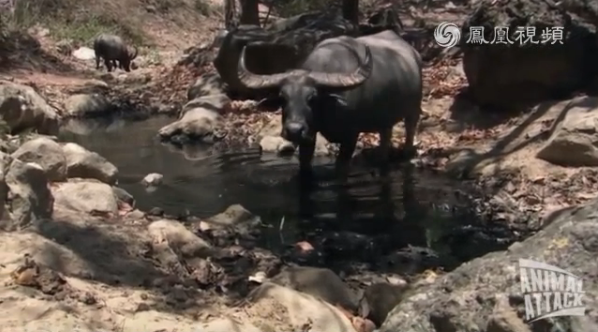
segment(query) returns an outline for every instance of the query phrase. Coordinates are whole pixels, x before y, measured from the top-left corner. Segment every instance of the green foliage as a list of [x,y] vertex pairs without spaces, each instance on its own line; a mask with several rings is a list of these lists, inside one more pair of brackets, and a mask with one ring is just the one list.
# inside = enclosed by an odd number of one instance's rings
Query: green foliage
[[22,0],[15,0],[14,13],[6,13],[0,17],[0,37],[8,31],[13,31],[27,29],[36,25],[40,25],[49,29],[52,35],[59,39],[69,39],[86,43],[90,41],[98,34],[102,32],[115,33],[137,44],[142,43],[145,36],[141,29],[136,29],[125,20],[120,21],[104,15],[98,15],[87,9],[81,3],[70,0],[38,0],[34,1]]

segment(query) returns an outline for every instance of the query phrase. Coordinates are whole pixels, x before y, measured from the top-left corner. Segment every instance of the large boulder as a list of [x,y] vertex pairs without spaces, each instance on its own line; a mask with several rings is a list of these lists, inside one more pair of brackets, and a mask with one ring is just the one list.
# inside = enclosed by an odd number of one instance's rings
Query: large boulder
[[237,75],[237,65],[242,48],[247,46],[246,55],[246,64],[248,69],[259,74],[270,74],[283,72],[294,67],[311,52],[317,43],[325,39],[342,35],[357,35],[359,29],[348,21],[339,16],[323,13],[308,13],[280,21],[265,29],[255,26],[242,25],[226,35],[214,61],[214,65],[218,72],[233,94],[252,95],[257,91],[251,91],[242,86]]
[[67,176],[70,178],[81,178],[96,179],[105,183],[112,185],[116,183],[118,174],[118,170],[115,166],[100,155],[94,152],[88,150],[75,143],[66,143],[61,147],[66,159],[67,171]]
[[[598,281],[595,277],[598,273],[598,262],[595,258],[598,253],[598,200],[593,200],[583,205],[571,207],[554,212],[544,220],[545,228],[526,240],[511,245],[507,251],[491,253],[464,264],[453,271],[439,278],[435,283],[414,290],[389,313],[379,332],[391,332],[400,331],[409,332],[424,331],[435,332],[458,331],[519,332],[553,331],[564,330],[573,332],[598,331]],[[551,309],[554,302],[542,303],[538,308],[532,295],[525,298],[522,291],[520,259],[531,260],[555,266],[572,274],[582,281],[584,294],[581,302],[586,308],[586,316],[566,316],[543,319],[527,324],[526,310],[544,310],[547,304]],[[547,285],[539,291],[547,291],[555,286]],[[524,268],[527,277],[530,272]],[[556,299],[553,294],[549,301]]]
[[39,137],[26,142],[13,153],[11,156],[25,162],[32,162],[40,165],[46,172],[47,177],[49,181],[62,181],[66,180],[67,176],[66,158],[60,145],[52,139],[45,137]]
[[[6,185],[8,188],[7,206],[10,214],[10,222],[4,220],[1,227],[5,230],[18,230],[27,228],[31,226],[35,226],[40,222],[51,218],[53,207],[54,199],[50,190],[48,181],[45,170],[39,165],[35,163],[27,163],[17,159],[13,159],[9,166],[5,176]],[[5,157],[4,161],[9,161]]]
[[104,115],[109,112],[114,108],[108,99],[102,94],[95,93],[93,94],[76,94],[69,97],[65,102],[65,107],[67,115],[73,117],[78,117],[95,116]]
[[58,133],[58,125],[60,116],[32,87],[11,82],[0,80],[0,115],[2,119],[14,133],[27,129],[34,129],[41,134],[48,134],[52,135]]
[[546,161],[563,166],[581,167],[586,166],[591,167],[598,166],[598,98],[592,97],[581,97],[570,102],[562,112],[565,115],[562,121],[557,120],[550,138],[538,152],[537,157]]
[[[590,22],[570,14],[560,6],[555,6],[543,0],[516,0],[501,2],[483,0],[476,3],[477,7],[466,21],[462,27],[461,47],[464,53],[463,67],[468,80],[471,96],[479,105],[501,109],[542,100],[566,97],[573,92],[586,87],[597,73],[598,65],[595,60],[597,56],[596,29]],[[540,41],[543,29],[564,27],[562,44],[554,41],[522,44],[517,38],[516,26],[536,28],[535,41]],[[511,27],[508,33],[512,44],[489,43],[482,45],[469,42],[471,27],[483,27],[485,41],[494,41],[495,35],[494,27]],[[580,0],[573,0],[570,2],[584,2]]]
[[89,213],[96,212],[113,214],[113,216],[117,214],[118,208],[117,198],[112,188],[107,184],[99,182],[83,181],[79,182],[70,182],[60,184],[53,192],[55,199],[55,204],[69,209],[75,211]]

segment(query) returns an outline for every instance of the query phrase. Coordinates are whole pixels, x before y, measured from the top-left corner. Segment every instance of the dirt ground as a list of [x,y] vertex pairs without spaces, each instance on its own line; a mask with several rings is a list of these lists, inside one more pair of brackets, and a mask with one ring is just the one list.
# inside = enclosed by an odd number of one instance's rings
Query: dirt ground
[[[99,216],[77,215],[59,209],[55,212],[57,221],[41,235],[33,233],[0,234],[2,272],[0,276],[5,283],[0,294],[0,306],[6,314],[0,319],[1,331],[15,331],[26,324],[31,330],[44,331],[48,322],[63,327],[116,331],[190,331],[200,322],[216,316],[259,317],[260,307],[231,307],[231,299],[212,289],[206,290],[196,287],[198,280],[215,278],[218,272],[209,260],[194,261],[184,257],[179,248],[172,248],[173,239],[159,239],[146,228],[153,219],[138,211],[133,214],[128,211],[116,220],[108,220]],[[540,160],[535,155],[549,135],[566,102],[515,114],[494,114],[486,112],[469,103],[464,93],[467,83],[458,58],[441,62],[425,69],[425,94],[424,111],[417,140],[419,155],[417,166],[435,169],[455,177],[475,177],[491,196],[506,195],[517,209],[542,215],[568,205],[582,202],[594,197],[598,191],[598,174],[590,169],[559,167]],[[99,1],[97,6],[107,6],[111,11],[131,13],[131,21],[143,22],[143,30],[154,43],[144,48],[138,62],[138,69],[122,80],[150,82],[140,90],[132,83],[127,94],[165,104],[185,102],[187,88],[197,76],[213,68],[175,65],[186,49],[209,41],[223,20],[217,9],[209,18],[189,9],[194,3],[184,3],[163,15],[145,10],[149,6],[160,7],[159,3],[153,4],[129,0],[116,3]],[[20,42],[16,52],[2,54],[0,76],[35,87],[59,110],[66,95],[106,78],[105,73],[96,71],[94,61],[81,61],[60,53],[57,39],[42,25],[28,30],[31,36],[41,44],[39,48]],[[251,124],[238,130],[238,135],[254,135],[272,115],[242,109],[240,102],[227,109],[226,120],[233,128],[240,123]],[[248,287],[247,274],[219,282],[220,289]],[[365,146],[376,146],[376,135],[363,135],[361,140]],[[269,270],[268,259],[253,257],[252,264],[263,264],[257,270]],[[402,140],[403,126],[398,124],[393,138],[397,146]],[[192,275],[207,265],[213,266],[204,270],[215,275]],[[244,254],[230,254],[239,265]],[[168,249],[161,252],[154,251],[162,241]],[[289,330],[282,321],[274,328],[283,331]],[[233,244],[225,250],[238,250]],[[212,3],[215,8],[222,4]]]

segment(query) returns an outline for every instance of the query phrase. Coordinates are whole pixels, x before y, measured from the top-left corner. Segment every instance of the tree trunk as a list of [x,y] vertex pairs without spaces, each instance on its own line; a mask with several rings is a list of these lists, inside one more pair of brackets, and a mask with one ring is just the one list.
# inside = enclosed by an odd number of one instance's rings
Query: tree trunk
[[343,17],[349,21],[354,24],[358,24],[359,16],[359,1],[357,0],[343,0],[342,9]]
[[236,0],[225,0],[224,10],[225,12],[225,26],[228,31],[230,31],[235,27],[237,26],[237,20],[236,22],[237,17],[236,15],[237,11],[236,6]]
[[258,0],[241,0],[241,9],[242,13],[241,14],[240,23],[243,24],[260,25],[259,19]]

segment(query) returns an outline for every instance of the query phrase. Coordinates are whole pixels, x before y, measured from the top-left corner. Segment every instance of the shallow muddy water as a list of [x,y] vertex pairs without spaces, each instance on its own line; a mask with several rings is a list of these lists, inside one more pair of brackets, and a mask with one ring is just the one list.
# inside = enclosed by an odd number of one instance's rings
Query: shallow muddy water
[[[203,218],[219,213],[232,204],[240,204],[270,225],[270,236],[263,240],[267,246],[275,247],[309,238],[315,230],[325,232],[340,242],[365,236],[376,241],[386,241],[392,249],[407,251],[414,246],[442,253],[444,265],[449,266],[494,250],[502,249],[511,242],[507,230],[479,227],[480,222],[470,210],[471,203],[461,193],[462,184],[429,172],[417,171],[398,165],[387,180],[383,180],[357,161],[353,164],[351,176],[346,186],[336,185],[332,179],[332,158],[321,158],[314,161],[317,182],[315,188],[308,192],[300,189],[294,177],[298,168],[296,157],[284,158],[260,154],[256,148],[241,152],[215,153],[206,146],[191,146],[181,149],[160,143],[156,137],[157,130],[174,119],[167,118],[151,118],[134,122],[121,119],[71,120],[62,127],[60,140],[77,143],[100,154],[116,165],[119,170],[119,185],[134,196],[138,208],[146,211],[154,207],[162,208],[168,215],[189,214]],[[151,191],[139,183],[146,174],[155,172],[164,175],[163,185]]]

